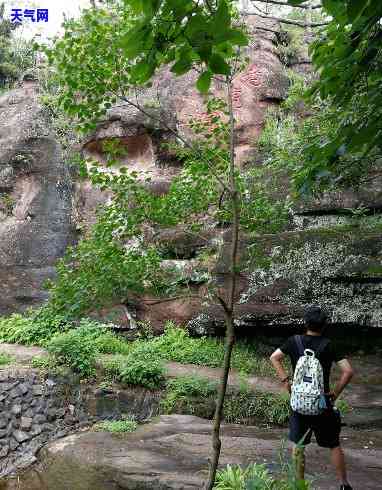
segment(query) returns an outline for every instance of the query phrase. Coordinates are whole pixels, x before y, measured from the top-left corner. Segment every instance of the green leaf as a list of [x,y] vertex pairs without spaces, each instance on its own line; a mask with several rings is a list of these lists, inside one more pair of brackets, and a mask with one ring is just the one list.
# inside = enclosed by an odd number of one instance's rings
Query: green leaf
[[287,0],[287,4],[288,3],[293,6],[299,5],[305,2],[307,0]]
[[191,69],[193,61],[190,57],[186,56],[182,56],[171,68],[171,72],[175,73],[177,76],[182,75],[186,73]]
[[156,68],[154,64],[144,61],[143,61],[133,66],[130,70],[130,74],[133,82],[140,84],[144,83],[145,82],[150,79]]
[[229,75],[231,70],[229,65],[226,62],[222,56],[216,53],[210,57],[210,58],[208,62],[209,67],[213,73],[218,74]]
[[159,9],[162,2],[162,0],[144,0],[143,3],[143,12],[146,16],[147,17],[153,17],[155,14]]
[[354,22],[357,18],[361,16],[365,9],[369,6],[370,2],[370,0],[350,0],[347,10],[348,15],[351,22]]
[[212,73],[210,70],[206,70],[208,71],[203,72],[199,77],[196,84],[197,89],[202,93],[208,93],[211,83],[212,77]]
[[248,45],[248,37],[241,31],[237,29],[230,29],[227,34],[227,40],[228,40],[233,44],[239,46],[244,46]]
[[141,53],[144,49],[148,34],[149,34],[147,25],[140,24],[129,30],[123,38],[121,43],[124,50],[124,55],[129,59],[133,59]]
[[211,25],[212,33],[214,36],[226,31],[230,28],[231,24],[231,18],[228,6],[226,0],[220,0],[218,8],[213,18]]

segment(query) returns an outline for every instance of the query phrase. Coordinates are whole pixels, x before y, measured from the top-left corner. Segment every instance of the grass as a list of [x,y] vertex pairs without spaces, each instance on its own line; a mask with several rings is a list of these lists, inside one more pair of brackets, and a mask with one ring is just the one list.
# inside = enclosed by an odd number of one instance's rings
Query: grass
[[123,433],[134,432],[138,427],[137,423],[133,418],[127,417],[120,420],[111,420],[113,421],[106,420],[98,423],[93,426],[93,430],[99,432]]
[[[168,322],[164,335],[147,340],[138,340],[129,344],[124,348],[126,353],[133,354],[137,357],[147,357],[182,363],[186,363],[210,367],[222,367],[224,356],[224,344],[223,340],[204,337],[200,338],[193,338],[189,336],[188,332]],[[235,346],[232,358],[232,368],[247,374],[251,373],[255,373],[262,376],[274,376],[273,370],[267,357],[263,356],[255,345],[238,342]]]
[[3,366],[11,364],[14,362],[15,362],[15,358],[12,356],[8,354],[4,353],[0,353],[0,366]]
[[[63,317],[53,315],[47,310],[42,309],[23,315],[15,314],[6,318],[0,318],[0,342],[18,343],[28,345],[40,345],[48,349],[58,362],[68,366],[85,377],[94,375],[96,360],[103,354],[115,354],[119,360],[106,363],[105,370],[113,373],[114,376],[130,384],[136,382],[141,383],[137,375],[148,359],[155,364],[158,379],[162,376],[160,372],[165,362],[170,361],[216,368],[222,366],[224,357],[224,340],[204,337],[200,338],[191,338],[187,331],[174,325],[170,322],[166,325],[164,334],[158,337],[140,338],[132,342],[127,341],[110,331],[108,326],[85,318],[76,324],[67,322]],[[239,341],[235,346],[232,358],[232,368],[246,374],[254,373],[261,376],[274,376],[273,370],[268,360],[254,344],[247,344]],[[149,387],[146,381],[145,386]]]
[[[243,391],[228,391],[224,405],[224,420],[228,423],[240,423],[245,424],[252,423],[254,419],[264,421],[270,424],[284,425],[288,421],[290,410],[288,395],[258,392],[250,392],[245,385]],[[218,382],[199,376],[192,375],[172,379],[167,382],[165,397],[161,399],[160,409],[163,414],[179,413],[198,416],[203,418],[212,419],[215,411],[215,402],[218,386]]]
[[212,381],[207,378],[199,376],[191,375],[189,376],[182,376],[174,379],[170,379],[167,383],[166,390],[166,394],[165,398],[161,400],[161,410],[165,413],[173,413],[180,404],[187,405],[191,411],[193,399],[205,399],[216,395],[218,385],[218,381]]

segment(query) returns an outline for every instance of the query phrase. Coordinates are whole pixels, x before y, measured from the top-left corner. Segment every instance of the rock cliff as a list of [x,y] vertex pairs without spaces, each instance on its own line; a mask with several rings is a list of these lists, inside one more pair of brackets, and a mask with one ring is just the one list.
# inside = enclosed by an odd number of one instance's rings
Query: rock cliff
[[62,156],[61,149],[50,128],[44,110],[38,102],[34,84],[27,82],[24,86],[6,93],[0,97],[0,277],[1,284],[0,314],[6,314],[40,304],[48,297],[42,286],[46,279],[54,277],[54,265],[57,258],[63,255],[67,246],[74,241],[71,223],[71,213],[72,191],[67,169]]
[[[382,260],[381,234],[382,182],[376,182],[366,190],[339,192],[295,204],[288,229],[280,234],[257,237],[241,237],[241,254],[244,265],[238,296],[237,323],[249,332],[261,325],[295,325],[300,319],[302,306],[310,302],[326,303],[331,309],[333,322],[343,325],[381,326]],[[108,200],[108,195],[92,188],[88,181],[71,183],[58,143],[54,138],[32,85],[4,94],[0,99],[0,275],[3,286],[0,308],[2,314],[39,304],[47,298],[41,284],[47,278],[54,277],[54,263],[75,239],[75,228],[85,230],[94,222],[96,206]],[[168,70],[163,70],[150,89],[141,95],[145,111],[166,121],[166,125],[151,120],[131,107],[123,104],[110,110],[105,121],[82,144],[82,153],[104,163],[103,141],[113,139],[126,148],[129,168],[147,173],[152,179],[151,188],[154,193],[164,194],[182,164],[162,148],[160,144],[173,138],[169,127],[187,135],[189,117],[204,114],[203,99],[194,89],[195,76],[191,74],[175,79]],[[137,320],[150,321],[156,330],[161,330],[165,321],[170,319],[189,326],[195,333],[217,332],[222,325],[222,315],[218,306],[204,304],[207,283],[212,279],[223,285],[226,272],[225,250],[218,258],[215,252],[227,237],[226,229],[207,229],[200,239],[193,237],[184,229],[163,230],[156,238],[169,259],[164,266],[174,268],[185,286],[186,297],[160,300],[147,295],[129,298],[127,303],[101,312],[100,316],[126,328],[134,328]],[[234,81],[234,104],[237,123],[237,158],[244,172],[248,166],[262,164],[254,143],[262,130],[268,108],[276,106],[286,97],[289,83],[279,46],[285,42],[274,22],[252,17],[248,24],[254,38],[248,50],[249,65]],[[260,268],[256,258],[263,253],[278,259],[271,270]],[[307,72],[310,60],[298,55],[291,64],[297,72]],[[348,209],[363,205],[366,213],[355,220]],[[276,191],[284,195],[289,192],[286,185]],[[216,86],[216,95],[222,94],[223,87]]]

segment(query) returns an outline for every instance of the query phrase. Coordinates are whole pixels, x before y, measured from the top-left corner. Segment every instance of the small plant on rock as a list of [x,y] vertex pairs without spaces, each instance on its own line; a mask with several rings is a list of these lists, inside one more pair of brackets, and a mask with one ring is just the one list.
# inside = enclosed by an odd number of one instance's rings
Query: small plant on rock
[[132,418],[127,416],[119,420],[113,420],[111,421],[107,420],[97,423],[93,428],[94,431],[102,432],[121,433],[134,432],[138,427],[137,422]]

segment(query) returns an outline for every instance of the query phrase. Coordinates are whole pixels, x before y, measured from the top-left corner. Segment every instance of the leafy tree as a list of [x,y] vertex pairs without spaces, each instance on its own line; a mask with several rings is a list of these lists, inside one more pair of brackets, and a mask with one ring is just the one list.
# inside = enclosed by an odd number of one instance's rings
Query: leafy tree
[[11,36],[12,32],[17,26],[17,24],[12,24],[10,20],[5,18],[5,4],[1,2],[0,7],[0,86],[4,86],[8,83],[14,81],[17,77],[17,68],[12,58],[11,40]]
[[[122,100],[158,122],[174,135],[176,143],[173,149],[184,161],[183,170],[173,182],[167,195],[157,198],[147,191],[147,184],[138,175],[123,168],[118,176],[99,171],[96,163],[86,170],[95,184],[114,192],[114,200],[105,210],[91,236],[66,258],[59,268],[60,281],[53,287],[52,301],[59,304],[62,297],[73,304],[75,310],[80,311],[92,296],[99,300],[103,293],[109,297],[116,288],[122,294],[139,283],[151,285],[158,269],[158,254],[145,243],[143,229],[146,224],[159,227],[188,223],[196,233],[201,228],[197,221],[201,215],[210,215],[215,222],[230,224],[228,277],[226,290],[216,293],[224,311],[226,322],[226,344],[223,373],[216,408],[213,432],[213,452],[207,489],[212,490],[222,444],[219,437],[223,406],[234,341],[234,316],[236,281],[238,266],[238,238],[240,228],[254,231],[280,223],[285,215],[285,208],[272,202],[266,189],[257,180],[256,172],[247,177],[241,176],[235,162],[235,123],[232,105],[232,80],[240,65],[240,47],[247,45],[247,38],[238,22],[232,2],[227,0],[125,0],[121,2],[110,2],[107,9],[100,7],[85,11],[79,21],[68,20],[63,38],[57,40],[52,49],[45,49],[49,60],[55,67],[61,86],[57,97],[66,113],[73,117],[81,130],[85,132],[94,129],[98,121],[116,100]],[[144,108],[135,97],[138,88],[149,84],[158,67],[169,64],[174,75],[182,75],[195,68],[199,73],[196,86],[200,92],[207,94],[215,77],[225,86],[226,100],[211,98],[207,105],[208,123],[194,120],[191,125],[197,138],[191,141],[182,136],[156,113]],[[107,164],[111,166],[120,158],[120,149],[111,142],[105,142],[109,156]],[[119,281],[129,273],[130,283]],[[87,287],[91,293],[84,296]],[[97,285],[99,277],[105,278]],[[134,244],[139,238],[138,249]]]
[[[359,176],[363,174],[365,159],[375,160],[381,149],[382,115],[382,65],[381,50],[382,28],[381,24],[382,12],[382,3],[377,0],[346,0],[342,2],[323,0],[322,5],[327,14],[332,17],[331,22],[321,32],[311,46],[311,53],[314,65],[319,73],[319,79],[310,91],[313,97],[319,96],[329,107],[327,113],[334,130],[323,134],[321,139],[315,140],[306,145],[306,165],[304,170],[297,178],[298,188],[314,187],[316,180],[323,176],[333,183],[343,180],[345,174],[357,167]],[[298,0],[289,0],[288,4],[297,5],[303,3]]]

